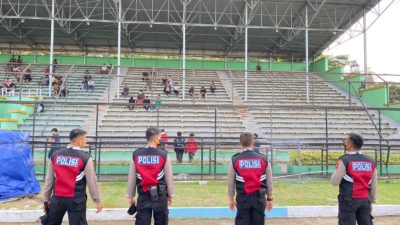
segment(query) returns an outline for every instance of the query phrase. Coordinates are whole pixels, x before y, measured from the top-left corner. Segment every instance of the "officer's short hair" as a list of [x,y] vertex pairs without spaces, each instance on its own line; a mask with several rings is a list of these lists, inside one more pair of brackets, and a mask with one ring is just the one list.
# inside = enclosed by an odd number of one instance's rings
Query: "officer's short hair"
[[149,127],[148,129],[147,127],[146,134],[146,138],[148,141],[152,139],[155,136],[160,134],[159,128],[158,130],[156,127]]
[[362,136],[358,134],[354,133],[349,133],[348,136],[349,139],[352,143],[353,147],[357,149],[357,150],[362,148],[363,144],[364,144],[364,140]]
[[69,137],[71,141],[78,137],[88,134],[87,133],[85,130],[78,128],[75,129],[73,129],[70,133]]
[[250,147],[252,145],[254,136],[253,135],[252,133],[245,132],[240,135],[240,144],[244,147]]
[[58,133],[58,129],[57,128],[53,128],[51,131],[51,132],[55,132]]

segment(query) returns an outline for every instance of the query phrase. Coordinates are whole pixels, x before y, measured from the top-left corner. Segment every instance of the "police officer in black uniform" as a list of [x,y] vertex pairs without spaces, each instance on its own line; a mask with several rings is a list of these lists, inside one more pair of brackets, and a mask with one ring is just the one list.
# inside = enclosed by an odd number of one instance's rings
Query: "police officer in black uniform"
[[85,131],[81,129],[73,129],[70,133],[70,145],[63,149],[54,152],[48,164],[48,170],[45,181],[44,194],[45,205],[49,205],[49,211],[47,217],[47,221],[43,224],[50,225],[61,225],[65,213],[68,212],[69,225],[87,225],[86,214],[86,205],[87,199],[86,190],[86,186],[88,186],[91,197],[96,204],[98,213],[102,210],[103,206],[101,202],[99,193],[96,181],[96,177],[92,159],[89,154],[83,151],[87,141]]
[[[137,209],[136,220],[136,225],[150,225],[152,214],[156,225],[168,225],[168,205],[172,204],[172,199],[175,193],[173,181],[172,165],[167,151],[161,148],[157,148],[160,142],[161,135],[159,129],[151,127],[146,130],[147,146],[134,151],[130,165],[130,168],[128,180],[128,189],[127,193],[130,205],[136,204]],[[136,202],[135,197],[136,187],[138,192],[137,205]]]
[[[271,167],[266,159],[265,155],[258,153],[253,150],[254,138],[252,133],[242,133],[240,136],[240,144],[243,150],[243,152],[237,154],[232,157],[228,170],[228,194],[230,199],[229,208],[233,211],[237,206],[237,212],[235,220],[235,225],[265,225],[265,209],[271,211],[273,207],[272,188],[272,172]],[[236,203],[234,198],[235,194],[236,190]]]
[[356,221],[360,225],[373,225],[371,211],[372,209],[371,202],[375,202],[376,196],[377,179],[376,166],[375,162],[369,157],[361,153],[361,149],[364,142],[362,136],[354,133],[351,133],[345,138],[344,143],[346,150],[346,154],[340,158],[336,164],[336,169],[331,178],[331,183],[336,186],[339,186],[339,194],[338,198],[339,206],[339,213],[338,217],[339,221],[339,225],[356,225]]

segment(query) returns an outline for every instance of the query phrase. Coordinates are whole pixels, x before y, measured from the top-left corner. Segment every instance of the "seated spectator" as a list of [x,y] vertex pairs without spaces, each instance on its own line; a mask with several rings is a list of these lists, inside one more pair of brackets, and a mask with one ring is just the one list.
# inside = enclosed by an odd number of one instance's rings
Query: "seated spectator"
[[87,79],[83,79],[81,83],[81,89],[82,91],[85,90],[87,91],[88,89],[88,80]]
[[91,90],[92,93],[94,90],[95,84],[93,80],[91,79],[90,78],[87,82],[87,91],[90,90]]
[[100,74],[107,74],[108,72],[108,68],[106,64],[104,63],[102,67],[100,69]]
[[136,104],[143,104],[143,103],[145,96],[145,95],[142,90],[140,90],[137,96]]
[[194,87],[192,86],[189,90],[189,94],[193,99],[194,97]]
[[12,63],[16,63],[17,59],[16,61],[15,55],[12,55],[11,59],[10,57],[9,63],[14,64]]
[[261,66],[259,62],[256,67],[257,72],[258,71],[261,71]]
[[212,84],[210,86],[210,91],[211,93],[215,93],[216,87],[214,83],[214,81],[212,81]]
[[149,78],[149,73],[146,71],[145,70],[142,74],[142,79],[143,81],[147,81]]
[[192,162],[196,152],[197,152],[198,146],[197,141],[194,137],[194,133],[190,133],[190,137],[187,140],[186,145],[185,143],[185,148],[184,153],[188,153],[189,155],[189,163],[191,163]]
[[62,84],[60,93],[60,97],[66,97],[69,92],[68,88],[66,84]]
[[45,75],[41,77],[39,82],[39,86],[48,86],[49,84],[49,76],[45,76]]
[[177,85],[173,87],[173,92],[176,94],[174,95],[179,95],[180,91],[180,87]]
[[50,69],[49,66],[45,69],[44,73],[44,77],[45,76],[49,77],[50,73]]
[[84,79],[88,80],[91,79],[92,79],[91,75],[89,71],[90,70],[86,70],[84,75]]
[[21,72],[21,70],[19,66],[18,65],[14,65],[12,69],[13,75],[14,73],[15,79],[18,81],[16,82],[20,82],[21,78],[20,74]]
[[129,94],[129,88],[127,84],[125,84],[122,92],[122,96],[125,98],[127,98],[127,97]]
[[19,54],[17,61],[15,61],[19,64],[22,64],[23,62],[22,58]]
[[22,81],[25,82],[31,82],[32,80],[32,78],[31,73],[32,73],[30,69],[29,68],[25,71]]
[[151,91],[152,89],[152,80],[151,79],[147,79],[146,82],[146,87],[147,91]]
[[167,96],[168,98],[170,93],[171,95],[172,90],[172,87],[169,85],[165,85],[164,88],[164,92]]
[[151,110],[150,102],[151,104],[151,100],[147,95],[143,101],[144,106],[143,107],[148,111],[150,108]]
[[164,77],[162,79],[162,84],[165,86],[167,84],[168,78]]
[[204,87],[203,85],[200,91],[201,98],[206,99],[207,99],[207,95],[206,94],[207,92],[205,88]]
[[107,74],[111,72],[112,66],[112,64],[109,64],[107,67]]
[[133,110],[134,108],[135,103],[135,99],[132,97],[131,96],[129,100],[128,101],[128,105],[129,103],[128,108],[129,110]]

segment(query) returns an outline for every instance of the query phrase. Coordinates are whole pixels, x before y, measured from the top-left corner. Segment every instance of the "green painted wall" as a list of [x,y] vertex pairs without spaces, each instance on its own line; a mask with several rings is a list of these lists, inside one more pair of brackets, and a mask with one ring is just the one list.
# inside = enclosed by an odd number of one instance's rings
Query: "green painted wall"
[[[135,58],[133,63],[133,58],[121,58],[121,65],[128,67],[132,66],[141,67],[149,67],[172,68],[180,68],[180,59],[157,59]],[[186,68],[191,69],[197,68],[198,69],[225,69],[225,61],[216,61],[194,60],[189,59],[186,63]],[[305,67],[304,63],[295,63],[291,64],[290,62],[272,62],[272,71],[305,71]],[[87,56],[87,65],[95,65],[110,64],[117,65],[117,58],[113,57],[99,57]],[[84,64],[84,56],[75,56],[55,55],[54,57],[58,60],[59,64]],[[244,61],[227,61],[226,64],[227,69],[232,70],[244,70]],[[49,55],[37,55],[37,64],[49,64]],[[23,55],[22,57],[25,63],[35,63],[34,55]],[[269,71],[270,69],[269,62],[260,62],[263,71]],[[248,65],[248,70],[256,70],[257,61],[251,61]],[[9,58],[9,54],[0,54],[0,62],[8,62]]]
[[331,81],[341,81],[343,78],[344,69],[343,67],[340,67],[333,69],[325,72],[328,72],[326,73],[320,74],[320,76],[326,80]]
[[328,71],[329,65],[328,59],[325,57],[322,58],[316,62],[310,65],[310,71],[317,72],[324,72]]
[[[394,111],[384,110],[383,113],[388,116],[390,117],[397,122],[400,123],[400,111]],[[400,103],[396,104],[389,104],[389,107],[392,108],[400,109]]]
[[364,90],[362,94],[362,100],[368,104],[369,106],[376,107],[382,107],[386,104],[388,103],[387,95],[388,97],[388,91],[386,87],[384,86],[381,87],[369,89]]

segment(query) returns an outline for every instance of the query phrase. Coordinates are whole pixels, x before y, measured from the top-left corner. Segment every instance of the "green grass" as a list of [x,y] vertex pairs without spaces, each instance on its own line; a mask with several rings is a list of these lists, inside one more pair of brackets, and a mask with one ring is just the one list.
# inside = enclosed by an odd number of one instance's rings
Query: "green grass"
[[[301,180],[278,180],[274,181],[274,205],[279,206],[312,205],[337,205],[337,200],[338,188],[331,185],[327,179],[303,179]],[[199,184],[199,182],[190,182],[176,183],[176,196],[174,200],[173,206],[178,207],[205,206],[203,207],[216,206],[227,206],[228,199],[227,192],[227,181],[211,181],[204,184]],[[127,182],[107,182],[99,184],[101,194],[105,207],[110,208],[126,208],[128,204],[126,194]],[[378,199],[377,204],[400,204],[400,181],[396,180],[390,181],[380,180],[378,184]],[[41,206],[37,201],[29,200],[21,200],[8,203],[0,204],[0,209],[37,209]],[[94,205],[89,199],[88,207],[93,209]]]

